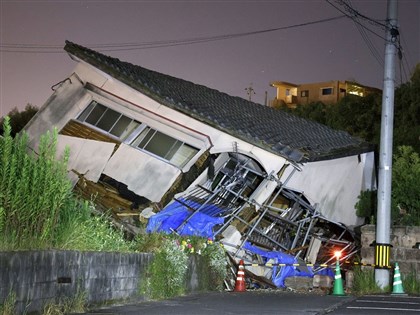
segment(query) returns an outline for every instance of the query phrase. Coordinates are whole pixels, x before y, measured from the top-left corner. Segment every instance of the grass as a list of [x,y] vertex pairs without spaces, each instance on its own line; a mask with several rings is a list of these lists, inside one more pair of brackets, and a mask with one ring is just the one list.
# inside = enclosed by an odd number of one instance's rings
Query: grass
[[[57,131],[43,135],[40,140],[37,155],[28,152],[28,137],[24,132],[12,138],[9,118],[5,117],[3,127],[4,131],[3,138],[0,138],[0,251],[59,249],[87,251],[150,252],[155,253],[155,258],[149,269],[148,290],[153,298],[165,298],[182,294],[185,289],[185,283],[189,254],[203,254],[211,272],[210,278],[214,282],[214,286],[222,284],[226,271],[226,261],[223,249],[205,239],[193,237],[183,239],[172,236],[156,234],[141,235],[134,241],[127,241],[124,237],[123,231],[115,229],[108,217],[92,215],[95,207],[93,201],[81,201],[73,194],[72,185],[67,176],[67,163],[71,152],[65,150],[63,158],[57,160]],[[75,301],[66,301],[57,304],[53,301],[45,306],[44,314],[60,314],[76,307]],[[3,315],[13,314],[14,300],[12,296],[2,307]]]
[[86,293],[79,290],[73,298],[68,298],[64,299],[58,303],[54,302],[47,303],[44,307],[42,313],[44,315],[62,315],[72,313],[81,313],[85,312],[86,298]]
[[367,269],[367,268],[363,269],[359,267],[353,269],[354,273],[353,292],[358,295],[372,294],[383,293],[384,291],[378,285],[375,281],[374,269],[372,268]]
[[[52,301],[45,304],[41,313],[43,315],[62,315],[72,313],[81,313],[85,312],[86,298],[86,293],[84,292],[78,291],[74,297],[70,298],[66,298],[58,302]],[[16,313],[15,307],[16,297],[15,293],[11,292],[5,300],[3,305],[0,305],[0,315],[15,315]]]
[[402,276],[403,286],[405,293],[416,295],[420,295],[420,279],[417,274],[413,269],[411,272],[404,276],[405,275]]
[[20,250],[65,249],[107,251],[129,251],[132,243],[125,241],[122,231],[115,230],[106,216],[93,216],[91,211],[95,208],[92,201],[82,201],[73,194],[72,185],[67,176],[67,164],[71,152],[66,149],[61,159],[57,159],[57,131],[49,132],[42,136],[39,143],[37,155],[28,152],[27,148],[29,139],[26,133],[18,134],[15,138],[11,137],[10,118],[5,117],[3,126],[4,132],[4,137],[0,139],[0,251]]
[[[383,289],[381,289],[375,281],[375,273],[373,268],[363,268],[358,267],[354,269],[354,281],[352,290],[354,294],[358,295],[387,293],[392,293],[393,285],[391,281],[389,286]],[[401,276],[403,284],[403,288],[405,293],[413,295],[420,295],[420,280],[415,270],[413,270],[406,275]]]
[[4,304],[0,305],[0,315],[14,315],[15,313],[15,306],[16,296],[14,292],[10,292],[6,299],[4,300]]

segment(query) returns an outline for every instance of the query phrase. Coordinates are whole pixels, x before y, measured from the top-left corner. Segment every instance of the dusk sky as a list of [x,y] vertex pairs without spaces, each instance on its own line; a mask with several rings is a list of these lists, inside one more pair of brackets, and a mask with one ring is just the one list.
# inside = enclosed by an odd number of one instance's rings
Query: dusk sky
[[[65,39],[143,67],[217,89],[231,95],[248,98],[246,89],[251,83],[255,93],[251,96],[253,101],[263,104],[266,90],[270,100],[276,91],[268,84],[273,81],[285,81],[299,84],[312,82],[336,80],[354,80],[362,84],[382,89],[385,30],[381,27],[386,17],[387,0],[340,1],[334,0],[270,0],[206,0],[178,1],[116,0],[76,1],[0,0],[0,118],[15,107],[22,109],[29,103],[40,108],[52,92],[51,87],[71,74],[76,65],[63,50]],[[399,20],[403,60],[396,64],[396,84],[407,81],[415,65],[420,62],[420,0],[398,0]],[[351,11],[343,3],[347,4],[369,19],[359,18],[361,26],[348,17],[337,18]],[[331,21],[316,22],[338,17]]]

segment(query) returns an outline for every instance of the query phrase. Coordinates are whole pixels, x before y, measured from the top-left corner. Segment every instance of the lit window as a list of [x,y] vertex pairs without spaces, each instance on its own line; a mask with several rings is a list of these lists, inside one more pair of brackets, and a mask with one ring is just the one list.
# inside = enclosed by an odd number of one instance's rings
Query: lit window
[[322,88],[321,91],[321,95],[332,95],[333,93],[333,88],[329,87],[327,88]]
[[309,90],[304,90],[300,92],[301,96],[302,97],[309,97]]

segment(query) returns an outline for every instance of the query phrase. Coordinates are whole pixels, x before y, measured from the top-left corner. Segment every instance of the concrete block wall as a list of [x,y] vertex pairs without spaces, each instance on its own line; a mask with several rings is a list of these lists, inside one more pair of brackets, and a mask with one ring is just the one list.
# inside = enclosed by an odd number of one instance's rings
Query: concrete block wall
[[[392,265],[396,262],[398,262],[402,275],[408,274],[412,271],[416,271],[418,279],[420,279],[420,248],[415,248],[416,243],[420,243],[420,226],[397,226],[391,228],[390,238],[392,247],[390,260]],[[376,229],[375,225],[366,225],[361,228],[361,246],[362,244],[361,254],[363,263],[372,264],[374,263],[374,254],[375,256],[374,247],[370,245],[373,244],[376,238]]]
[[60,251],[50,251],[0,252],[0,305],[5,300],[12,290],[16,295],[16,308],[19,313],[40,311],[45,303],[65,297],[74,297],[78,290],[87,294],[88,303],[99,303],[112,300],[126,299],[138,295],[138,289],[141,283],[145,269],[152,260],[152,254],[144,253],[117,253],[95,252]]

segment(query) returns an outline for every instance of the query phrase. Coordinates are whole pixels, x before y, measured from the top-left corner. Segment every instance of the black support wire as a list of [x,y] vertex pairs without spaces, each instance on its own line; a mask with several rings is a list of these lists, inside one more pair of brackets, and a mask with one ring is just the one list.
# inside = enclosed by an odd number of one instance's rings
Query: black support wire
[[[355,21],[354,22],[367,47],[372,55],[381,67],[385,66],[384,65],[384,61],[381,55],[378,51],[374,45],[366,32],[365,28],[363,28],[360,24]],[[358,12],[352,8],[350,0],[348,0],[348,4],[343,2],[343,3],[354,11]],[[359,20],[359,15],[355,15],[355,19]]]
[[[339,20],[346,17],[346,15],[342,15],[333,17],[297,24],[280,27],[247,32],[220,35],[203,37],[195,37],[177,40],[168,40],[133,43],[117,43],[84,45],[92,49],[96,49],[102,52],[109,51],[119,51],[136,50],[158,48],[205,43],[215,41],[224,40],[261,34],[278,31],[302,27]],[[62,46],[58,45],[26,44],[18,43],[0,43],[0,52],[38,53],[64,53],[62,50]]]
[[381,35],[377,33],[356,19],[354,15],[349,14],[343,10],[333,3],[332,2],[331,0],[325,0],[325,1],[337,10],[343,14],[347,17],[354,21],[354,22],[358,24],[366,30],[378,37],[382,39],[386,42],[387,42],[387,39]]

